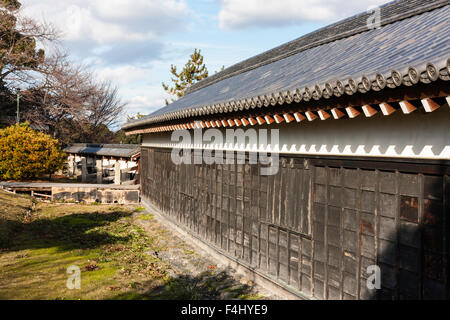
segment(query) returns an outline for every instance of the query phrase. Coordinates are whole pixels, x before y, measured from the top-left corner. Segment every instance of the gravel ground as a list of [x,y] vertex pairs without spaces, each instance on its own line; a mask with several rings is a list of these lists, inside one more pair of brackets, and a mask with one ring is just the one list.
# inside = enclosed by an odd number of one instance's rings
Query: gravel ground
[[[171,286],[172,296],[174,290],[176,291],[178,287],[186,299],[260,299],[267,300],[279,298],[228,267],[222,265],[193,246],[185,241],[155,216],[146,212],[135,213],[135,223],[151,235],[157,235],[158,242],[157,247],[162,248],[157,252],[148,252],[148,254],[160,258],[163,262],[167,263],[167,269],[172,280],[168,285]],[[160,287],[162,293],[168,288]]]

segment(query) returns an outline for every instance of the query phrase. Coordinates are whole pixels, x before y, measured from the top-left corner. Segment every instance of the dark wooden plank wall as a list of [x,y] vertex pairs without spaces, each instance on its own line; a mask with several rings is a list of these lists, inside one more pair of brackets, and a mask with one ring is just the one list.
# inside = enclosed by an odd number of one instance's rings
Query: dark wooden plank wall
[[[170,150],[143,147],[142,152],[142,193],[144,197],[197,236],[247,265],[255,268],[275,281],[305,295],[321,299],[407,299],[448,298],[448,264],[450,196],[450,182],[447,165],[425,165],[396,162],[372,162],[365,160],[343,160],[290,156],[280,156],[280,171],[274,176],[260,176],[260,164],[208,164],[174,165],[170,157]],[[382,290],[368,290],[366,284],[367,266],[377,264],[381,269]]]

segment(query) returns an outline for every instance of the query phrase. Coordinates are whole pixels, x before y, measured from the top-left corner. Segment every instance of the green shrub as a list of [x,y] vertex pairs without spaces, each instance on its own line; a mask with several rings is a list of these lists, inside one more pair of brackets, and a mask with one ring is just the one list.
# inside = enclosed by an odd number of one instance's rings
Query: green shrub
[[66,156],[62,151],[58,141],[44,133],[36,131],[30,128],[28,123],[18,125],[14,125],[0,130],[0,180],[17,180],[35,178],[45,174],[51,174],[65,166]]

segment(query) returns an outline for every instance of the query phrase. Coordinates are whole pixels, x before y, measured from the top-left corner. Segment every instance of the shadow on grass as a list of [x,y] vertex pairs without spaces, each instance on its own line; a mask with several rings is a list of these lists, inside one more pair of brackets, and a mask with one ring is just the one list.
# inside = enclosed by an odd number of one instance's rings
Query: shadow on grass
[[230,299],[236,298],[243,299],[251,298],[251,294],[253,287],[246,284],[237,283],[235,279],[226,271],[215,274],[208,272],[204,272],[196,276],[188,275],[183,275],[171,278],[158,286],[145,291],[146,283],[142,284],[137,284],[133,290],[119,294],[112,299],[120,300],[136,299],[151,300],[207,300]]
[[51,219],[41,218],[28,223],[11,220],[0,219],[0,225],[5,225],[9,231],[8,237],[0,242],[0,251],[15,251],[29,249],[35,249],[51,247],[57,247],[61,250],[86,249],[92,249],[107,244],[112,244],[129,240],[129,236],[117,236],[101,230],[92,230],[99,227],[107,226],[121,218],[133,214],[130,212],[116,211],[105,213],[75,213]]

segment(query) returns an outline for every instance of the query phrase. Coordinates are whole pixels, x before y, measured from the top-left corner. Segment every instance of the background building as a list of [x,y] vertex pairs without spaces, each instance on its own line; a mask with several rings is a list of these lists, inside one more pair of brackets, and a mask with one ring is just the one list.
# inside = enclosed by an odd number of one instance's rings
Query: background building
[[140,149],[139,145],[125,144],[92,144],[78,143],[69,146],[64,149],[68,156],[67,174],[72,177],[76,177],[84,181],[95,181],[100,184],[103,183],[128,184],[139,183],[139,165]]

